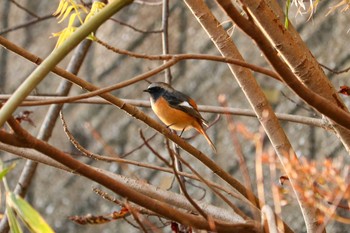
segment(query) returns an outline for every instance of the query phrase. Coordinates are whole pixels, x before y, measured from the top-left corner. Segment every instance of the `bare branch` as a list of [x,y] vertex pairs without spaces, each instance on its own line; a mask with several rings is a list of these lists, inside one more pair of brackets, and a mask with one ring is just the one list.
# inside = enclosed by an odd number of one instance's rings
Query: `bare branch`
[[10,0],[12,3],[16,5],[16,6],[30,15],[36,18],[36,19],[40,19],[40,17],[33,12],[21,5],[14,0]]
[[[64,76],[72,82],[91,92],[97,94],[101,92],[100,96],[113,104],[126,112],[137,119],[142,121],[162,134],[174,142],[186,151],[194,156],[198,159],[219,176],[233,187],[239,191],[243,196],[247,197],[247,192],[250,192],[237,180],[225,171],[207,156],[189,144],[177,135],[172,133],[165,127],[149,117],[135,107],[127,104],[120,99],[108,93],[104,93],[107,89],[100,90],[95,86],[88,82],[84,80],[80,79],[76,76],[57,67],[53,69],[54,72],[58,72],[65,75]],[[150,72],[146,73],[138,76],[128,81],[113,86],[113,89],[120,85],[127,85],[139,81],[148,76]],[[160,69],[166,68],[166,65],[163,65],[156,69],[151,72],[156,72]],[[168,65],[178,62],[174,57],[173,60],[168,61]],[[14,46],[11,42],[11,48],[15,50],[18,46]],[[0,36],[0,45],[4,41],[6,42],[7,40],[3,40]],[[26,56],[30,53],[25,52]]]
[[238,59],[234,59],[230,57],[224,57],[212,55],[198,54],[179,54],[157,55],[149,55],[141,54],[121,49],[111,46],[108,44],[97,38],[96,37],[96,42],[100,44],[113,52],[125,55],[132,57],[145,59],[152,60],[169,60],[173,59],[184,60],[206,60],[238,65],[244,67],[248,68],[254,71],[259,73],[264,74],[279,81],[283,80],[276,74],[276,73],[270,70],[251,64],[247,63],[244,61]]
[[162,30],[142,30],[137,28],[133,26],[128,24],[116,19],[112,18],[110,18],[110,20],[115,22],[121,25],[128,27],[137,32],[144,33],[162,33]]
[[15,26],[7,28],[0,30],[0,35],[3,35],[16,30],[30,26],[42,21],[52,18],[54,18],[55,17],[51,14],[48,14],[50,15],[43,16],[36,19],[31,20],[25,23]]
[[[87,100],[84,95],[80,95],[73,97],[64,97],[42,96],[28,96],[21,106],[35,106],[55,104],[62,103],[68,103],[72,104],[76,103],[95,104],[109,104],[111,103],[99,97],[89,97]],[[318,127],[324,128],[324,129],[332,131],[332,128],[327,121],[321,119],[303,116],[294,115],[282,113],[276,113],[276,115],[280,120],[297,123]],[[229,114],[241,116],[256,117],[256,116],[253,110],[228,107],[223,107],[203,105],[198,105],[199,111],[203,112],[223,114]],[[141,107],[150,107],[149,101],[141,100],[126,99],[122,99],[125,103],[136,106]],[[9,95],[0,95],[0,100],[5,101],[11,96]]]
[[332,69],[325,65],[321,64],[319,65],[321,66],[332,73],[336,74],[337,75],[344,73],[346,73],[350,71],[350,67],[346,68],[342,70],[336,70]]

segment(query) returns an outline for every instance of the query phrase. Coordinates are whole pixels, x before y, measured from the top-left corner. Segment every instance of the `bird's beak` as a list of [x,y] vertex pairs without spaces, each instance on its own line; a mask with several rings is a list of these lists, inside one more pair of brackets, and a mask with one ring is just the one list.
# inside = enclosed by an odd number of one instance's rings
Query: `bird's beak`
[[143,92],[150,92],[148,91],[150,90],[147,89],[143,90]]

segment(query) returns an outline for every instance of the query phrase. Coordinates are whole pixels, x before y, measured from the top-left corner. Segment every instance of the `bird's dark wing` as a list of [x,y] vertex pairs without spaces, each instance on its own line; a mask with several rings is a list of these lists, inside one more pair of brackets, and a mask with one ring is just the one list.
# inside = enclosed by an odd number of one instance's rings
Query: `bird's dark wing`
[[164,98],[168,101],[170,105],[174,107],[182,102],[186,101],[190,98],[188,96],[182,93],[177,91],[172,91],[174,92],[165,92],[163,95]]
[[180,110],[192,116],[197,119],[200,123],[202,123],[206,125],[207,123],[204,118],[200,115],[199,111],[198,111],[196,103],[188,96],[180,92],[176,91],[170,93],[168,92],[164,93],[163,97],[167,100],[172,107]]

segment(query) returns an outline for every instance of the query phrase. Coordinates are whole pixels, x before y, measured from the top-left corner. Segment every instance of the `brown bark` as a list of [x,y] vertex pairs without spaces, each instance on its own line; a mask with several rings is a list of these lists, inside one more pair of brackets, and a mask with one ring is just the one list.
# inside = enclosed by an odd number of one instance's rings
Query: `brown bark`
[[[212,230],[212,226],[208,223],[207,219],[183,212],[176,209],[162,201],[155,200],[127,186],[107,175],[77,160],[45,142],[37,139],[21,128],[21,126],[12,118],[8,121],[15,133],[15,135],[7,133],[1,129],[0,134],[0,138],[4,143],[21,147],[26,147],[34,149],[46,155],[75,172],[102,185],[130,201],[131,201],[165,217],[188,226],[191,226],[198,229]],[[238,224],[230,224],[219,221],[215,221],[215,229],[219,232],[238,232],[242,231],[247,232],[259,232],[258,227],[256,224],[249,222]]]
[[[274,112],[258,84],[252,74],[250,70],[239,66],[228,64],[231,71],[248,99],[258,118],[280,158],[281,162],[288,155],[294,156],[293,150],[289,141],[280,125]],[[202,0],[184,0],[189,7],[222,55],[226,57],[242,60],[243,59],[238,50],[226,32]],[[287,226],[286,231],[287,232],[291,231]]]
[[[287,85],[306,101],[316,108],[322,111],[327,109],[330,106],[324,103],[328,101],[320,97],[316,94],[308,89],[297,80],[293,73],[283,60],[281,60],[277,52],[276,53],[277,47],[283,47],[284,45],[283,41],[276,47],[271,46],[267,33],[259,30],[261,25],[251,18],[250,11],[248,13],[248,19],[243,17],[232,4],[231,1],[223,0],[218,0],[219,4],[234,22],[255,41],[270,63],[280,75]],[[320,225],[316,215],[317,210],[306,205],[301,201],[299,201],[302,211],[308,232],[316,232],[319,228]],[[280,28],[274,30],[285,30],[283,24]],[[339,109],[335,109],[333,105],[332,109],[339,113]],[[276,15],[275,18],[271,18],[270,20],[276,21]],[[272,17],[271,15],[267,15],[264,17]],[[245,3],[243,0],[242,3],[245,7]],[[331,116],[335,118],[335,115]]]
[[[264,34],[274,48],[283,59],[285,63],[292,71],[298,80],[301,82],[312,91],[330,101],[333,105],[338,107],[347,112],[349,111],[341,99],[338,95],[336,90],[333,85],[327,77],[317,61],[294,28],[290,22],[287,30],[283,23],[284,15],[282,10],[274,0],[270,1],[241,0],[242,4],[247,7],[249,13],[253,18],[256,24],[264,33]],[[350,153],[350,129],[343,127],[334,121],[330,120],[339,138],[345,147],[348,153]]]

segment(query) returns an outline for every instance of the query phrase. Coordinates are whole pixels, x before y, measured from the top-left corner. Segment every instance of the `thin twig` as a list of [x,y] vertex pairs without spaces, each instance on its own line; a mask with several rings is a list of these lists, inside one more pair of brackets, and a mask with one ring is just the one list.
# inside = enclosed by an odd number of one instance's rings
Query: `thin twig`
[[55,17],[51,14],[44,16],[34,19],[22,24],[20,24],[16,26],[11,27],[0,30],[0,35],[4,35],[5,34],[19,29],[24,28],[37,23]]
[[[163,55],[165,55],[169,54],[169,47],[168,28],[169,9],[169,0],[163,0],[162,13],[162,49]],[[169,84],[171,84],[172,78],[171,71],[170,67],[165,70],[165,82]],[[165,62],[166,61],[162,62],[165,63]]]
[[125,206],[129,211],[132,215],[134,219],[140,227],[143,232],[146,233],[148,232],[143,223],[140,219],[140,215],[139,215],[138,211],[137,211],[132,207],[131,206],[127,201],[124,204]]
[[120,156],[122,158],[124,158],[131,154],[140,149],[144,146],[145,146],[145,142],[147,143],[153,139],[158,134],[156,133],[155,133],[147,139],[141,144],[128,152],[125,153]]
[[151,1],[153,0],[136,0],[133,2],[143,5],[148,5],[153,6],[162,5],[162,0],[156,1],[158,0]]
[[[218,196],[226,203],[239,215],[243,218],[246,219],[248,219],[248,217],[239,209],[230,201],[223,195],[219,192],[214,187],[211,182],[209,182],[205,179],[185,160],[180,156],[178,156],[175,152],[174,155],[179,158],[177,159],[182,163],[188,168],[189,168],[194,175],[198,178],[198,180],[202,182],[208,187]],[[248,202],[249,205],[252,205],[251,202]],[[255,208],[257,207],[253,207],[251,208]]]
[[171,159],[172,160],[171,167],[173,170],[173,172],[178,182],[183,194],[186,198],[191,204],[198,212],[204,219],[208,219],[209,217],[199,206],[192,198],[188,193],[186,188],[185,183],[182,182],[182,180],[178,174],[178,171],[175,166],[175,153],[170,149],[169,140],[166,140],[168,152]]
[[171,164],[157,151],[151,146],[150,145],[147,141],[144,135],[143,134],[142,130],[139,131],[140,136],[142,139],[144,143],[151,152],[157,157],[165,164],[169,167],[171,167]]
[[[217,195],[225,202],[239,215],[244,219],[247,219],[247,216],[242,212],[232,203],[224,196],[216,190],[217,186],[218,185],[213,185],[213,183],[203,178],[196,170],[192,168],[192,166],[183,159],[179,155],[174,152],[174,153],[179,161],[180,162],[185,164],[191,171],[195,176],[196,180],[200,181],[204,183]],[[149,144],[145,142],[146,146],[159,158],[169,167],[171,167],[174,174],[176,178],[180,179],[180,183],[181,181],[183,185],[181,188],[181,182],[180,185],[181,189],[185,188],[181,178],[180,177],[186,177],[182,175],[185,172],[179,171],[175,168],[174,162],[171,164],[167,161],[155,150]],[[140,135],[143,140],[145,140],[143,133],[140,130]],[[169,145],[167,139],[167,147],[169,151]],[[251,205],[251,202],[247,202],[248,205]],[[175,175],[174,168],[177,171]],[[178,177],[176,177],[176,174],[177,174]]]
[[85,122],[84,125],[84,127],[90,131],[90,133],[95,141],[100,143],[106,152],[110,156],[117,157],[121,157],[120,155],[116,153],[113,147],[109,145],[108,144],[103,138],[99,132],[94,128],[90,122]]
[[348,67],[342,70],[335,70],[328,67],[327,66],[320,63],[320,66],[324,68],[332,73],[337,75],[348,72],[350,71],[350,67]]
[[139,29],[133,26],[121,21],[114,18],[110,18],[109,20],[113,21],[121,25],[128,27],[137,32],[142,33],[162,33],[162,30],[145,30]]
[[[11,153],[20,157],[27,159],[53,167],[69,172],[73,172],[71,170],[42,154],[36,151],[26,148],[22,148],[16,147],[9,145],[0,142],[0,150],[7,151],[5,152]],[[136,166],[168,173],[172,174],[172,169],[153,165],[145,163],[128,160],[110,161],[115,162],[124,163]],[[238,195],[225,187],[216,183],[206,180],[209,184],[217,189],[222,191],[231,196],[240,200],[241,200]],[[197,177],[191,174],[184,172],[180,172],[181,175],[191,179],[199,181]]]
[[[127,104],[120,99],[108,93],[100,94],[101,97],[109,101],[122,110],[145,123],[165,136],[178,144],[178,145],[198,159],[225,181],[245,196],[247,196],[247,192],[249,192],[240,182],[225,171],[213,161],[201,152],[189,144],[184,141],[179,137],[167,131],[165,127],[149,117],[145,114],[133,106]],[[60,74],[60,76],[64,77],[83,88],[90,91],[94,91],[98,90],[98,87],[69,73],[58,67],[54,67],[52,71]],[[37,56],[33,55],[19,47],[10,42],[4,38],[0,36],[0,44],[6,44],[6,47],[12,51],[15,51],[30,60],[36,63],[40,63],[41,61]],[[128,82],[136,82],[140,79],[141,81],[144,78],[148,77],[149,73],[141,75],[136,78],[132,80],[128,80]],[[175,60],[171,60],[174,64],[179,61]],[[166,68],[164,65],[160,68]]]
[[264,74],[273,78],[279,81],[283,80],[273,71],[242,61],[242,60],[225,57],[212,55],[200,54],[179,54],[157,55],[149,55],[141,54],[121,49],[112,46],[103,41],[98,38],[95,38],[96,42],[105,47],[105,48],[114,52],[132,57],[137,58],[152,60],[169,60],[175,58],[181,60],[206,60],[226,63],[233,64],[251,69],[253,71]]
[[282,96],[283,96],[288,100],[296,105],[296,106],[301,108],[313,114],[316,114],[312,109],[308,108],[301,104],[296,102],[296,101],[289,97],[282,91],[281,92]]
[[[124,208],[126,208],[123,201],[119,200],[108,193],[96,187],[93,187],[92,189],[96,194],[100,196],[104,199],[115,204]],[[162,217],[156,213],[149,210],[141,207],[137,205],[130,203],[128,204],[130,205],[140,213],[152,216]],[[123,216],[124,220],[126,220],[126,217],[132,213],[130,213]]]
[[[99,171],[73,158],[47,143],[37,139],[24,130],[11,116],[9,120],[12,129],[16,132],[16,136],[8,133],[3,130],[0,130],[0,139],[12,144],[22,144],[22,146],[29,146],[36,150],[43,153],[61,163],[85,177],[91,180],[99,183],[109,189],[133,202],[158,213],[166,217],[182,223],[183,224],[190,224],[194,227],[208,230],[211,229],[210,225],[205,221],[197,216],[196,216],[179,211],[163,201],[155,200],[125,185],[120,181],[116,180],[112,175]],[[256,233],[257,229],[254,224],[247,223],[229,224],[221,222],[217,222],[216,227],[223,232],[238,232],[238,230],[245,229]]]
[[[109,104],[111,103],[99,97],[90,97],[86,99],[85,95],[79,95],[72,97],[65,97],[43,96],[30,96],[19,106],[35,106],[55,104],[62,103],[67,103],[72,104],[76,103],[95,104]],[[332,130],[331,125],[327,122],[325,120],[311,117],[302,116],[280,113],[276,113],[276,115],[280,120],[303,124],[323,128],[327,130]],[[241,116],[256,117],[254,111],[247,109],[234,108],[230,107],[225,108],[216,106],[202,105],[198,105],[199,112],[204,112],[222,114],[229,114]],[[150,102],[144,100],[122,99],[125,103],[140,107],[150,107]],[[0,95],[0,101],[6,101],[11,95]]]
[[10,0],[12,3],[16,5],[16,6],[30,15],[38,19],[42,18],[40,17],[33,12],[31,11],[27,8],[21,5],[14,0]]
[[[233,120],[232,115],[225,114],[228,126],[228,130],[229,130],[232,142],[232,144],[238,158],[239,165],[246,188],[252,190],[252,184],[247,165],[245,161],[244,154],[237,135],[235,124]],[[226,98],[224,95],[220,95],[218,99],[219,103],[223,106],[221,107],[227,108],[228,103]],[[255,200],[254,196],[248,196],[249,200],[254,204]],[[257,220],[259,217],[254,210],[255,209],[252,209],[252,213]],[[256,203],[257,205],[260,203]]]
[[[43,121],[38,134],[37,137],[39,140],[48,141],[51,136],[60,110],[64,106],[61,104],[56,105],[51,105]],[[20,176],[17,184],[14,191],[15,193],[24,197],[28,189],[36,172],[37,167],[38,163],[32,160],[28,160],[25,165]],[[77,74],[81,66],[87,52],[92,42],[87,40],[83,42],[74,50],[74,54],[69,63],[67,70],[73,74]],[[57,95],[66,96],[69,92],[72,86],[72,83],[66,80],[62,80],[56,90]],[[7,223],[6,218],[2,218],[0,225],[0,232],[7,228]]]
[[113,197],[107,193],[98,188],[94,187],[92,189],[93,191],[104,199],[108,201],[112,202],[118,205],[123,206],[123,203],[121,202],[117,199]]

